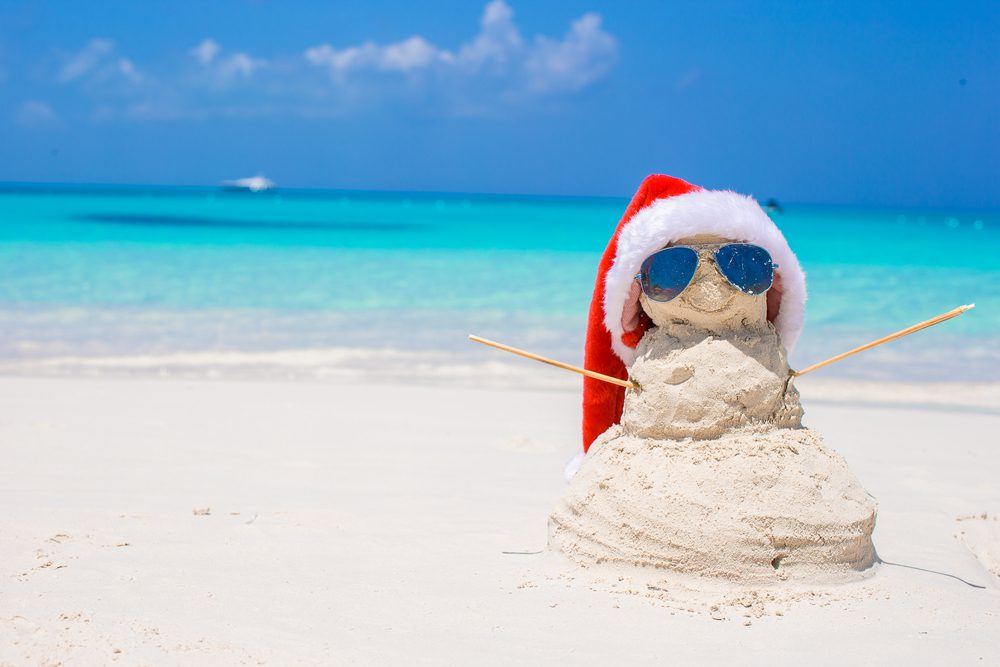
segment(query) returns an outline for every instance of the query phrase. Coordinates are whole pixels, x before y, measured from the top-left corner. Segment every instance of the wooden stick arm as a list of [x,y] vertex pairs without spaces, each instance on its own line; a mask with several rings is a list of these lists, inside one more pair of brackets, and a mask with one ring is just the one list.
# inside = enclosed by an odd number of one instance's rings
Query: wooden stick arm
[[624,380],[554,360],[510,346],[476,336],[470,334],[468,338],[473,341],[524,357],[583,375],[595,379],[631,389],[636,389],[638,385],[628,380]]
[[799,371],[790,371],[791,377],[797,377],[826,366],[858,353],[924,329],[957,316],[974,308],[976,304],[967,304],[942,314],[883,337],[830,358],[811,365]]

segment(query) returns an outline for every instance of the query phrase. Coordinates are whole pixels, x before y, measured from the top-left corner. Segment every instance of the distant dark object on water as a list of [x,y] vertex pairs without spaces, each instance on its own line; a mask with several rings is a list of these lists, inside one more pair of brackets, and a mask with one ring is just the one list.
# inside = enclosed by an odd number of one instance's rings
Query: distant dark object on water
[[764,203],[763,208],[769,213],[773,213],[784,214],[784,209],[777,200],[773,198],[770,198]]

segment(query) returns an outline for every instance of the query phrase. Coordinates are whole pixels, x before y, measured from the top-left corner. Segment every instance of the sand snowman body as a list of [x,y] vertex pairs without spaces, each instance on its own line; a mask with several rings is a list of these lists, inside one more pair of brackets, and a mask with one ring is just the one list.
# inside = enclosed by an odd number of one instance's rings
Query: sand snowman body
[[785,580],[834,581],[857,579],[872,571],[876,558],[871,538],[877,507],[838,454],[825,447],[819,434],[801,426],[802,411],[795,388],[790,384],[785,352],[772,325],[722,336],[682,324],[649,330],[639,344],[629,372],[641,389],[627,391],[621,421],[595,441],[549,520],[549,547],[582,564],[605,563],[666,570],[698,576],[747,582]]

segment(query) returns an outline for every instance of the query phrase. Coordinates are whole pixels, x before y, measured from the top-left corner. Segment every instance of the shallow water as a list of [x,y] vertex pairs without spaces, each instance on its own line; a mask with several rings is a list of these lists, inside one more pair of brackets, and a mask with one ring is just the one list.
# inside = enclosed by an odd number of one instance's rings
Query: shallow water
[[[597,262],[627,200],[386,193],[288,191],[253,195],[199,189],[8,186],[0,189],[0,369],[12,373],[45,359],[193,353],[270,353],[287,350],[373,347],[407,351],[406,357],[476,365],[491,362],[501,353],[473,347],[464,338],[470,331],[578,363],[582,357],[583,330]],[[823,371],[832,375],[923,380],[996,380],[1000,366],[1000,212],[872,210],[790,205],[775,217],[808,274],[810,293],[806,327],[791,364],[799,367],[970,301],[978,308],[960,318]]]

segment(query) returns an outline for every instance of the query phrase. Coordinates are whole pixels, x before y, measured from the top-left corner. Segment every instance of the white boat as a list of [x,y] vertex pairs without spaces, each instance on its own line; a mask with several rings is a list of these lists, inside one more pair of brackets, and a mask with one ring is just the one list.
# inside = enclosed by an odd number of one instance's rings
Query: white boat
[[254,177],[243,178],[232,180],[223,181],[221,185],[225,190],[257,193],[272,190],[276,188],[276,184],[263,176],[259,175]]

